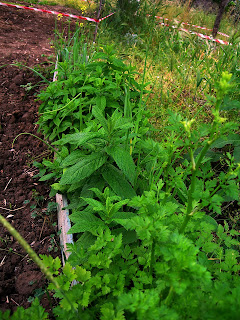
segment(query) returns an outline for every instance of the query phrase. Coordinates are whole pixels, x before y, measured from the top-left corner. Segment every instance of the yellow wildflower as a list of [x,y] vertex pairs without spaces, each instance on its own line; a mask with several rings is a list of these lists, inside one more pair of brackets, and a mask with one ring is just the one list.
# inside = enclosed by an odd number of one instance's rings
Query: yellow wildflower
[[57,20],[61,20],[63,16],[60,12],[57,16]]

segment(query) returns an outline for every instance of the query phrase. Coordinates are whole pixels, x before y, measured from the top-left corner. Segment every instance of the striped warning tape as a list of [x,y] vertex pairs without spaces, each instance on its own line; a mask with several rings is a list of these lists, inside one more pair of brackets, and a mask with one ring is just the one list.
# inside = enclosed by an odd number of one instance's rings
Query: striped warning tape
[[[199,25],[194,25],[189,23],[183,22],[177,21],[179,20],[173,20],[177,23],[180,23],[184,25],[193,26],[191,27],[202,29],[202,30],[213,31],[212,29],[209,29],[205,27],[197,26]],[[160,19],[168,21],[173,21],[171,20],[170,19],[159,16],[154,16],[158,19]],[[221,32],[218,32],[218,34],[226,37],[228,37],[230,36],[226,34]]]
[[201,34],[202,33],[195,32],[187,29],[181,28],[177,28],[179,27],[169,25],[162,22],[161,25],[169,27],[192,34],[196,35],[201,38],[209,40],[220,44],[226,45],[230,45],[232,44],[228,42],[220,39],[215,39],[210,36]]
[[61,13],[56,11],[41,9],[30,7],[23,6],[11,4],[3,3],[0,2],[1,7],[2,6],[6,6],[9,7],[22,9],[29,10],[37,12],[49,13],[55,15],[59,15],[72,18],[84,20],[93,22],[98,23],[110,16],[114,14],[115,13],[112,13],[107,16],[100,19],[96,19],[82,16],[79,16],[71,14],[65,13]]
[[191,33],[192,34],[194,34],[201,38],[209,40],[220,44],[226,45],[230,45],[232,44],[228,42],[220,39],[215,39],[210,36],[206,35],[196,32],[192,31],[182,28],[180,30]]
[[114,14],[116,13],[114,12],[112,13],[111,13],[108,15],[104,17],[99,19],[99,23],[100,22],[105,19],[113,15]]

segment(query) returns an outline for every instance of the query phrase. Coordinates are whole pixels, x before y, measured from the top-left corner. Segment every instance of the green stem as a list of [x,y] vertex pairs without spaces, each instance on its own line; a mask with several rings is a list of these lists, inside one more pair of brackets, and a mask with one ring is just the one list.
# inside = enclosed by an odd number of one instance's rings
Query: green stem
[[48,111],[46,111],[38,114],[43,115],[56,112],[60,111],[64,109],[70,104],[74,101],[81,95],[82,95],[82,91],[79,93],[71,100],[65,105],[62,107],[61,108]]
[[[203,159],[211,145],[217,138],[217,137],[213,140],[208,140],[205,146],[200,153],[199,157],[196,163],[194,157],[192,148],[190,148],[190,155],[192,166],[192,174],[191,183],[188,195],[187,212],[184,220],[179,230],[179,234],[183,234],[188,223],[193,213],[193,200],[192,196],[195,190],[196,184],[196,177],[198,170],[199,166],[200,166]],[[174,288],[172,285],[169,290],[168,294],[164,302],[167,306],[170,303],[174,295]]]
[[26,241],[14,227],[0,214],[0,222],[8,231],[18,242],[26,252],[33,261],[37,264],[41,271],[46,277],[49,281],[53,283],[57,290],[59,290],[71,306],[76,313],[77,313],[77,311],[70,300],[69,299],[65,294],[59,285],[57,281],[49,270],[33,249],[30,246]]
[[[188,195],[187,212],[184,220],[180,228],[179,233],[183,234],[192,214],[193,200],[192,195],[195,190],[197,169],[199,168],[199,167],[203,158],[211,144],[207,143],[205,147],[202,150],[198,159],[197,163],[195,163],[195,161],[192,148],[190,146],[190,155],[192,166],[192,175],[190,189]],[[174,288],[172,285],[169,290],[168,294],[164,302],[167,306],[170,303],[174,295]]]
[[153,238],[151,252],[151,257],[149,271],[150,275],[152,275],[153,270],[153,266],[155,261],[154,257],[155,259],[155,247],[156,243],[154,239]]
[[[132,150],[133,150],[137,141],[139,128],[140,121],[142,120],[143,116],[144,109],[143,102],[143,92],[145,79],[146,75],[147,67],[147,62],[148,56],[150,49],[150,44],[152,40],[152,36],[153,32],[151,32],[147,46],[146,54],[145,58],[143,74],[142,80],[140,97],[139,102],[139,111],[137,117],[135,129],[135,136],[133,140],[132,146]],[[152,19],[152,23],[151,27],[152,31],[153,31],[155,20],[156,19]],[[154,10],[155,12],[155,7]]]
[[193,204],[193,200],[192,196],[195,190],[196,184],[196,177],[198,170],[199,167],[203,159],[211,145],[214,141],[213,140],[211,141],[207,141],[206,145],[205,146],[200,153],[199,157],[196,163],[193,155],[193,151],[194,150],[190,149],[190,155],[192,166],[192,173],[190,189],[188,193],[187,213],[186,214],[185,218],[179,230],[179,234],[183,234],[188,223],[190,219],[192,214]]
[[15,254],[20,256],[24,258],[25,256],[14,251],[13,252],[13,248],[12,251],[10,247],[10,249],[6,249],[0,248],[1,251],[6,251],[6,252]]
[[174,289],[172,285],[169,290],[169,291],[168,295],[164,301],[164,304],[169,305],[169,304],[171,301],[173,297],[174,291]]
[[36,70],[28,66],[18,63],[13,63],[9,65],[14,66],[21,68],[19,67],[26,68],[27,68],[33,72],[38,76],[42,78],[42,80],[48,84],[50,84],[50,81],[46,79],[43,75]]
[[15,228],[13,228],[11,224],[0,214],[0,222],[9,232],[19,243],[24,249],[32,260],[37,264],[42,272],[46,277],[47,279],[53,283],[56,288],[56,289],[60,289],[60,287],[58,283],[46,266],[44,264],[42,261],[35,252],[26,241],[19,233]]
[[48,143],[39,137],[31,133],[28,133],[24,132],[26,133],[21,133],[17,135],[14,139],[12,145],[12,149],[15,142],[18,138],[19,136],[24,135],[28,135],[32,136],[36,138],[45,144],[55,153],[57,153],[61,158],[61,154]]
[[222,99],[218,99],[215,106],[215,110],[219,112],[220,107],[222,102]]

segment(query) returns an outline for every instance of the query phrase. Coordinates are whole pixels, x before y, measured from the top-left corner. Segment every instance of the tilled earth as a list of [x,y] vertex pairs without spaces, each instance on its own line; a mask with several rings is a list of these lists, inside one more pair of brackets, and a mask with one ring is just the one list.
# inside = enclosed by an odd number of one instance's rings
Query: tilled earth
[[[41,141],[29,135],[21,135],[12,146],[12,142],[17,135],[24,132],[31,133],[38,135],[36,122],[38,118],[37,112],[39,104],[36,100],[36,94],[39,90],[39,86],[35,86],[41,79],[36,77],[32,71],[25,67],[17,67],[11,64],[18,63],[30,67],[38,66],[39,71],[49,70],[51,64],[48,57],[52,55],[52,62],[54,62],[54,51],[51,46],[51,41],[54,37],[54,32],[56,20],[56,16],[19,9],[0,6],[0,212],[21,234],[38,254],[51,254],[55,256],[60,254],[54,221],[56,223],[56,214],[47,216],[45,212],[49,199],[49,188],[33,177],[37,172],[32,165],[33,161],[50,156],[46,147]],[[46,283],[38,267],[33,263],[15,240],[4,228],[0,225],[0,310],[14,309],[18,306],[29,306],[28,297],[35,296],[44,291]],[[79,12],[57,6],[53,7],[33,5],[36,7],[63,12],[69,12],[80,15]],[[48,310],[50,304],[45,293],[42,298],[42,302]],[[62,20],[59,26],[64,28]],[[17,3],[27,5],[21,1]],[[32,218],[33,212],[36,217]]]

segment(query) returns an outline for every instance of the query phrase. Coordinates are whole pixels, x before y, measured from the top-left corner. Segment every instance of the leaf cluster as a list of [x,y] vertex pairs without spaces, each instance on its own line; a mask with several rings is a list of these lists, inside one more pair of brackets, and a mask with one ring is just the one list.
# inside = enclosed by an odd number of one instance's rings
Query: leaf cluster
[[85,123],[92,120],[92,109],[96,106],[102,113],[111,115],[116,109],[124,111],[126,100],[126,95],[134,117],[136,107],[139,102],[141,93],[141,87],[134,79],[135,73],[134,68],[125,64],[119,59],[116,58],[113,48],[109,46],[105,48],[103,52],[95,52],[91,58],[86,62],[79,63],[70,68],[67,61],[59,61],[57,72],[58,81],[49,84],[46,90],[40,93],[38,97],[42,103],[39,109],[40,117],[38,122],[39,128],[49,140],[55,140],[61,138],[63,134],[73,133],[82,131],[86,127]]

